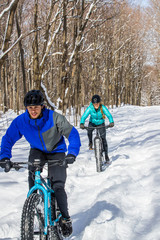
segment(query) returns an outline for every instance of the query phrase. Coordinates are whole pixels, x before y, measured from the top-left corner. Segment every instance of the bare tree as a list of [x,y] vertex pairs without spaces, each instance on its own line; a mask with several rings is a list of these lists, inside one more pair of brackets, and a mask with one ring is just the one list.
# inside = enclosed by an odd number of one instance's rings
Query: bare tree
[[14,18],[15,13],[19,0],[12,0],[12,1],[8,7],[4,9],[0,15],[0,19],[2,18],[4,14],[8,12],[8,19],[6,25],[5,32],[4,36],[3,41],[0,52],[0,70],[1,68],[1,67],[5,60],[7,52],[8,49],[9,51],[9,44],[13,28]]
[[[157,70],[153,73],[158,74],[159,58],[159,54],[150,47],[148,42],[149,30],[147,19],[144,14],[140,9],[131,7],[126,0],[121,1],[117,0],[108,1],[96,0],[89,1],[83,0],[82,1],[76,0],[71,1],[65,0],[54,1],[46,0],[47,1],[39,0],[29,1],[25,0],[17,1],[13,0],[8,3],[0,7],[1,11],[0,16],[1,21],[0,26],[0,30],[2,34],[0,37],[0,64],[1,68],[0,77],[0,101],[5,109],[10,107],[14,109],[23,109],[23,99],[25,92],[33,88],[38,88],[45,92],[46,98],[46,104],[51,108],[55,106],[62,110],[63,114],[66,114],[67,109],[73,107],[75,115],[75,124],[77,125],[79,117],[81,113],[81,107],[89,103],[92,95],[96,93],[101,95],[104,103],[109,106],[125,104],[141,104],[141,98],[144,97],[143,90],[145,84],[153,75],[149,75],[146,65],[148,50],[154,53],[154,60],[156,60]],[[154,33],[158,40],[158,10],[156,16],[156,23],[154,27]],[[155,99],[153,95],[159,93],[156,91],[152,91],[152,100]],[[5,20],[9,17],[11,25]],[[156,47],[159,46],[155,36]],[[158,1],[153,0],[153,2],[158,4]],[[153,7],[152,11],[157,11]],[[154,85],[156,77],[154,76]]]

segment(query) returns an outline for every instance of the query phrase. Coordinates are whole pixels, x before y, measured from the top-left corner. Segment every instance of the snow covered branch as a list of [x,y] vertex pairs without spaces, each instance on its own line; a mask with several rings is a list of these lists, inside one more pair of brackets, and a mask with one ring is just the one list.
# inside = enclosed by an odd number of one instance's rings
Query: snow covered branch
[[3,57],[11,51],[15,45],[17,45],[19,42],[20,41],[23,39],[36,31],[38,31],[42,28],[37,29],[39,30],[32,30],[26,34],[21,34],[19,38],[4,52],[1,50],[0,51],[0,60],[4,58]]
[[16,7],[19,1],[20,0],[12,0],[12,1],[8,7],[4,9],[0,15],[0,20],[2,18],[5,13]]

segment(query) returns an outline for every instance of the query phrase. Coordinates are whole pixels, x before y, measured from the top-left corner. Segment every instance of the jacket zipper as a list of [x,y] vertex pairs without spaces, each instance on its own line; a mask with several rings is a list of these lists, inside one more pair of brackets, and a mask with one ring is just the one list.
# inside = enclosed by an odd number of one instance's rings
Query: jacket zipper
[[42,146],[42,147],[45,152],[44,145],[42,139],[40,135],[40,130],[38,125],[37,124],[36,119],[35,121],[35,125],[36,125],[38,129],[38,133]]

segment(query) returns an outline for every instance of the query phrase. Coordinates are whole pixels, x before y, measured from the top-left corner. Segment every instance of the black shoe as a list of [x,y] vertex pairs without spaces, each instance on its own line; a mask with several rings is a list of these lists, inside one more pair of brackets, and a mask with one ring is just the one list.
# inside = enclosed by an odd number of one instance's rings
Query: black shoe
[[89,150],[93,150],[92,143],[89,143]]
[[110,164],[110,160],[108,156],[109,155],[105,156],[105,164]]
[[72,222],[71,218],[66,219],[62,217],[61,217],[59,221],[60,226],[62,231],[63,236],[65,237],[69,237],[72,233],[73,229],[72,228]]

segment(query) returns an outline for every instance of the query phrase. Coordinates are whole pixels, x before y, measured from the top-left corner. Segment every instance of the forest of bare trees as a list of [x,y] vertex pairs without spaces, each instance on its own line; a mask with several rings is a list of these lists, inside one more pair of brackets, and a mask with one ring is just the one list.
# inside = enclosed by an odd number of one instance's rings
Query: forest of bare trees
[[53,104],[65,114],[67,108],[74,107],[76,115],[80,115],[80,111],[82,106],[89,104],[92,95],[97,94],[101,95],[104,104],[108,106],[120,106],[121,104],[148,105],[160,104],[160,77],[159,66],[160,62],[159,55],[160,47],[158,39],[160,34],[159,28],[160,22],[160,4],[158,0],[151,0],[151,6],[141,9],[139,7],[129,4],[127,0],[112,0],[108,1],[100,0],[35,0],[31,1],[23,0],[0,0],[0,110],[4,112],[10,109],[18,112],[24,108],[23,103],[24,94],[29,90],[34,89],[40,89],[45,92],[46,100],[46,104],[52,108]]

